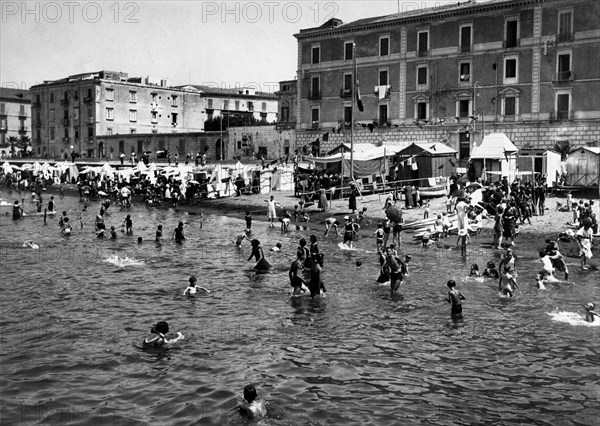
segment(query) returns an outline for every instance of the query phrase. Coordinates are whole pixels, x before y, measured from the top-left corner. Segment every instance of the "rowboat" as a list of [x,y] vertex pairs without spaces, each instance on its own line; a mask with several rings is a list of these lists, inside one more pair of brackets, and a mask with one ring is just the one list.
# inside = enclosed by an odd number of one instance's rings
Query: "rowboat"
[[440,185],[442,186],[424,187],[419,188],[419,190],[421,198],[433,198],[445,196],[447,192],[447,189],[445,185]]

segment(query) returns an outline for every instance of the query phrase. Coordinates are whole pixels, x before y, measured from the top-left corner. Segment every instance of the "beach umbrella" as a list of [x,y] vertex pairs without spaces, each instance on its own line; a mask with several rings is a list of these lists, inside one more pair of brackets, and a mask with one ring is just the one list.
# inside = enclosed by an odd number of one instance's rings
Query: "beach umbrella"
[[108,194],[106,192],[102,191],[98,191],[98,195],[103,196],[107,196]]
[[396,207],[395,206],[391,206],[386,210],[386,214],[389,220],[393,222],[400,223],[402,220],[402,214],[400,210]]

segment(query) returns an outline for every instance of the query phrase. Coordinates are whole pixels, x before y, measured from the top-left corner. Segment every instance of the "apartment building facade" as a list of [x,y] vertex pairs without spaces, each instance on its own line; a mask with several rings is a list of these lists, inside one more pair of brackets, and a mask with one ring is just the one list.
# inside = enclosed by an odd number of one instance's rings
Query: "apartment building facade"
[[197,92],[170,86],[168,80],[149,77],[128,77],[127,73],[108,71],[73,75],[56,81],[48,81],[30,88],[32,97],[33,145],[36,154],[57,158],[72,151],[79,152],[88,157],[107,157],[106,147],[97,138],[101,136],[136,134],[181,133],[202,131],[205,117],[201,94]]
[[250,121],[262,124],[271,124],[277,120],[278,112],[278,100],[274,93],[258,91],[253,87],[244,87],[226,88],[203,85],[187,85],[183,86],[179,86],[180,89],[192,92],[196,92],[202,96],[203,106],[206,115],[205,120],[211,120],[218,117],[223,117],[223,122],[227,122],[228,117],[234,116],[241,117],[246,117]]
[[279,113],[277,123],[277,128],[282,130],[295,129],[297,121],[297,116],[296,112],[297,104],[297,80],[286,80],[279,82],[279,90],[274,93],[278,97],[279,109]]
[[18,144],[24,149],[23,141],[30,141],[31,137],[31,103],[30,92],[26,90],[12,88],[0,87],[0,147],[8,147],[14,140],[22,141]]
[[[341,124],[371,123],[371,131],[358,131],[358,141],[417,140],[427,139],[446,142],[459,151],[461,158],[468,158],[474,143],[480,142],[484,134],[500,131],[507,133],[520,148],[550,148],[558,141],[570,140],[573,145],[594,143],[600,136],[600,65],[600,4],[593,0],[529,0],[456,3],[380,17],[368,18],[346,24],[334,18],[320,27],[302,30],[295,36],[298,41],[297,109],[299,134],[298,144],[307,143],[325,130]],[[353,98],[354,62],[364,111],[359,111]],[[348,138],[346,134],[333,136],[323,147],[325,151]]]

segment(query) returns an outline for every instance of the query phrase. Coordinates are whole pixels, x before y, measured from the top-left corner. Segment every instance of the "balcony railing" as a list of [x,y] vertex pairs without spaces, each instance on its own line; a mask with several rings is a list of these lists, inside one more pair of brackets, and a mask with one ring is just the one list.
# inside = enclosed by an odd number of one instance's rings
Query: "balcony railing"
[[321,91],[319,90],[310,90],[308,94],[308,99],[312,100],[321,99]]
[[92,103],[94,99],[94,97],[90,96],[86,96],[88,97],[84,97],[83,102],[87,104],[88,103]]
[[351,89],[340,89],[340,97],[343,98],[348,98],[352,96],[352,92]]
[[573,81],[574,77],[573,72],[569,70],[570,71],[560,71],[555,74],[554,82],[569,82]]
[[559,33],[556,37],[556,41],[559,42],[570,42],[574,41],[574,33],[570,32],[572,33]]
[[569,111],[552,111],[550,114],[550,121],[562,121],[569,120],[572,118],[573,114],[572,110],[567,110]]

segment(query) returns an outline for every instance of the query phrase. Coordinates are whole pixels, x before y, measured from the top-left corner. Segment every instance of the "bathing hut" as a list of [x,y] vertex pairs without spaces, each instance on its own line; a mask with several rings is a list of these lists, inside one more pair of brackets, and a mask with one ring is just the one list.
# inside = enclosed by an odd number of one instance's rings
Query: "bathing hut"
[[484,169],[487,175],[490,180],[500,180],[502,176],[507,176],[509,183],[515,179],[517,174],[517,156],[518,150],[509,138],[504,133],[493,133],[485,136],[481,144],[473,148],[472,153],[470,158],[473,162],[475,169],[476,176],[481,176]]
[[566,162],[566,186],[575,187],[598,187],[599,183],[600,157],[600,147],[586,147],[577,148],[568,155]]
[[415,182],[417,186],[435,186],[430,184],[430,178],[444,177],[448,177],[452,175],[456,166],[456,157],[457,151],[450,147],[442,143],[432,142],[415,142],[398,152],[396,156],[398,167],[397,180],[424,180],[420,182]]

